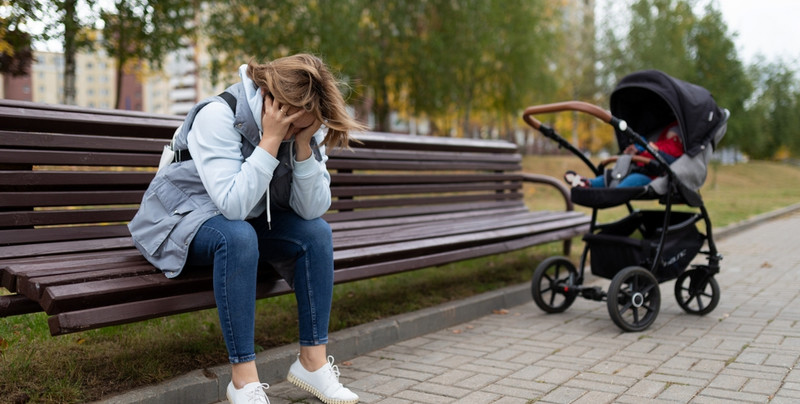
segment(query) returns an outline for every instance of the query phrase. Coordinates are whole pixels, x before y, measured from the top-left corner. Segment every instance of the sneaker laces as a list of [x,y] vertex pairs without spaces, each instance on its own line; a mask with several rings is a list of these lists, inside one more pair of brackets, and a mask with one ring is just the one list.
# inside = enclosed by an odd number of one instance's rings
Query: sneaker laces
[[340,371],[338,367],[338,365],[334,365],[334,358],[332,355],[328,355],[327,359],[329,364],[331,368],[331,372],[334,376],[336,381],[341,387],[341,383],[337,382],[339,381]]
[[262,402],[266,404],[271,404],[266,394],[266,390],[269,388],[269,384],[265,383],[261,383],[261,387],[248,391],[248,401],[254,403]]

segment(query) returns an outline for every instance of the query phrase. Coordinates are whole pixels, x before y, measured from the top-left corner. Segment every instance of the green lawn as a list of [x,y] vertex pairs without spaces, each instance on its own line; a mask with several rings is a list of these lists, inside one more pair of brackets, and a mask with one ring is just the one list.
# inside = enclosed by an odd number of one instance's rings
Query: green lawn
[[[165,380],[195,369],[223,364],[227,358],[214,309],[198,312],[55,337],[49,335],[45,316],[41,313],[0,319],[0,402],[30,402],[63,403],[91,401],[106,395]],[[430,306],[518,283],[529,282],[532,271],[540,260],[560,253],[560,242],[544,246],[433,268],[340,285],[335,290],[331,327],[334,331],[393,315]],[[714,167],[702,192],[714,225],[718,228],[760,214],[800,202],[800,168],[775,163],[753,162],[748,164]],[[294,296],[280,296],[260,301],[257,310],[257,349],[261,351],[276,346],[295,343],[297,336]],[[560,178],[566,169],[581,169],[578,158],[532,156],[525,159],[525,171],[548,174]],[[562,209],[564,204],[555,192],[544,187],[530,187],[526,189],[526,203],[538,209]],[[624,212],[609,210],[600,217],[623,217]],[[576,240],[576,250],[580,250],[581,242]]]

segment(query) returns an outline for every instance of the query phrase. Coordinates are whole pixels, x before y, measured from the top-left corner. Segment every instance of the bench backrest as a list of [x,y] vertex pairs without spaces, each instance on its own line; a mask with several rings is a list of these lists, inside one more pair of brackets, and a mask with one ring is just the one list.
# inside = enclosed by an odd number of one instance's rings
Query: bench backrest
[[[104,250],[131,246],[126,224],[133,216],[145,190],[155,173],[162,149],[182,121],[181,117],[0,100],[0,259],[85,250]],[[328,167],[332,174],[333,204],[325,219],[333,224],[458,210],[483,209],[500,204],[522,204],[520,156],[512,143],[503,142],[373,133],[356,134],[363,144],[354,143],[351,150],[329,150]]]

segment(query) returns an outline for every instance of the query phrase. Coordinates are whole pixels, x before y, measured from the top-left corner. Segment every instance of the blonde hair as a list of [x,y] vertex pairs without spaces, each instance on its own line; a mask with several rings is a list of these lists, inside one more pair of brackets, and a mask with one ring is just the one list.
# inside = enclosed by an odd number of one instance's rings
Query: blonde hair
[[329,129],[322,144],[334,147],[347,148],[350,140],[349,132],[353,130],[365,130],[365,126],[353,118],[347,113],[345,101],[339,87],[340,83],[320,58],[309,54],[297,54],[274,60],[268,63],[258,64],[252,61],[248,63],[247,74],[264,93],[270,94],[276,101],[306,110],[311,113]]

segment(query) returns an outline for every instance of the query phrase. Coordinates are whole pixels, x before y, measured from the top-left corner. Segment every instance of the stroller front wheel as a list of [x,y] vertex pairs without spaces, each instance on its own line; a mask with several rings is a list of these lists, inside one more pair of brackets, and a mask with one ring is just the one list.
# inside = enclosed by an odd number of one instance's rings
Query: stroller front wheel
[[641,267],[627,267],[615,275],[609,287],[607,298],[607,305],[610,317],[618,327],[627,332],[636,332],[645,330],[654,322],[660,309],[660,291],[657,280],[651,272]]
[[548,313],[559,313],[564,311],[569,308],[574,301],[577,295],[577,291],[575,281],[577,278],[577,271],[575,267],[567,258],[558,256],[556,257],[550,257],[541,262],[534,271],[531,289],[533,299],[539,308]]
[[706,270],[700,269],[693,269],[688,271],[683,272],[676,280],[674,289],[677,302],[684,311],[689,314],[704,315],[714,310],[719,302],[720,298],[720,289],[716,280]]

